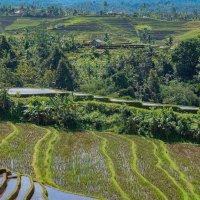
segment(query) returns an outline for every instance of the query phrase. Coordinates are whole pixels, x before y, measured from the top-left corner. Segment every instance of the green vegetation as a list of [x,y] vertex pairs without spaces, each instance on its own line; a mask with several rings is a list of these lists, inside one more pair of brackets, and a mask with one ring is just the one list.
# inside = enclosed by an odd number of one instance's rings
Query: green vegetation
[[[80,132],[58,131],[51,128],[47,128],[26,124],[17,124],[16,126],[19,131],[19,135],[9,138],[9,144],[1,144],[1,161],[0,166],[4,165],[9,169],[17,170],[23,173],[25,172],[34,176],[45,183],[48,183],[60,189],[64,189],[70,192],[91,196],[102,199],[146,199],[147,196],[154,199],[169,199],[173,198],[180,199],[199,199],[199,181],[198,177],[199,157],[199,146],[190,144],[165,144],[159,140],[143,138],[139,136],[121,135],[109,132]],[[1,123],[0,126],[2,126],[6,132],[10,129],[11,124]],[[19,164],[9,165],[10,159],[13,155],[15,162]],[[4,149],[9,145],[10,152],[5,158],[3,155],[8,152]],[[28,157],[21,157],[20,155],[24,156],[21,148],[25,149]],[[25,141],[27,147],[22,143],[18,142]],[[11,128],[11,135],[13,130]]]
[[44,125],[52,126],[65,129],[86,130],[90,129],[95,130],[110,130],[115,132],[139,135],[154,138],[158,138],[167,141],[188,141],[196,143],[200,142],[199,133],[199,114],[187,114],[177,113],[171,108],[156,108],[148,110],[143,108],[131,107],[124,105],[109,103],[104,103],[93,101],[74,101],[73,96],[58,96],[50,98],[30,98],[28,102],[14,97],[15,100],[12,107],[8,110],[4,119],[13,119],[18,122],[23,121]]
[[33,175],[33,169],[31,165],[32,161],[32,157],[34,152],[34,147],[39,138],[43,137],[43,130],[38,129],[28,124],[25,125],[21,124],[22,125],[17,125],[13,133],[12,133],[7,137],[3,141],[0,146],[1,151],[0,160],[0,165],[5,167],[11,170],[15,169],[15,171],[24,172],[22,173]]
[[131,141],[131,148],[133,156],[132,167],[133,171],[137,174],[144,184],[146,184],[149,188],[153,189],[156,193],[156,195],[158,199],[162,198],[163,199],[167,199],[167,198],[163,192],[157,187],[153,184],[147,179],[142,175],[138,169],[138,161],[137,148],[137,144],[133,141]]
[[[195,186],[194,191],[196,194],[200,194],[199,187],[198,188],[199,182],[199,172],[198,174],[199,168],[199,153],[194,147],[187,144],[170,144],[172,145],[167,145],[167,148],[170,154],[170,156],[174,158],[174,160],[179,168],[180,169],[184,172],[187,177],[187,179],[191,180],[191,183]],[[181,151],[180,147],[184,147],[183,151],[182,149]],[[187,164],[190,163],[189,165]]]
[[60,132],[58,141],[55,145],[54,151],[53,152],[51,169],[53,176],[53,182],[56,183],[59,188],[76,193],[83,193],[86,195],[93,196],[99,198],[105,197],[106,199],[111,197],[115,199],[120,199],[120,197],[116,191],[111,179],[111,172],[109,166],[106,166],[107,161],[105,159],[102,153],[103,147],[101,147],[102,144],[100,139],[96,137],[91,137],[91,134],[86,132],[69,132],[71,133],[64,132]]
[[9,26],[14,23],[14,21],[18,18],[16,17],[4,17],[0,16],[0,26],[1,24],[0,28],[0,32],[3,32],[7,26]]
[[3,135],[5,138],[2,139],[1,144],[2,148],[4,145],[8,145],[9,141],[9,140],[14,138],[20,133],[16,126],[11,123],[8,124],[13,128],[13,132],[6,136],[8,137],[6,137]]
[[[158,146],[153,141],[148,141],[151,142],[153,148],[153,153],[154,153],[154,155],[157,158],[157,160],[158,161],[156,165],[156,167],[163,171],[164,173],[171,180],[171,184],[174,184],[176,187],[180,192],[177,192],[177,190],[176,190],[176,193],[172,193],[170,195],[180,195],[178,198],[181,198],[182,195],[182,198],[187,199],[188,197],[185,191],[184,191],[184,189],[179,185],[179,183],[168,173],[168,171],[161,167],[163,166],[163,162],[162,159],[160,159],[160,157],[158,156],[158,153],[157,153],[158,152]],[[170,188],[173,188],[169,186],[167,188],[169,187]],[[183,193],[180,195],[180,192]],[[164,187],[166,187],[166,185]]]
[[[200,155],[200,113],[199,109],[200,103],[200,19],[198,10],[191,10],[191,4],[187,3],[187,9],[182,7],[176,8],[170,2],[166,2],[164,9],[159,8],[163,3],[137,5],[138,9],[133,9],[132,4],[105,1],[101,5],[94,1],[85,5],[87,9],[83,9],[52,7],[23,6],[19,7],[0,6],[0,83],[0,167],[32,176],[43,183],[48,184],[61,190],[101,199],[129,200],[133,199],[140,200],[147,199],[162,200],[200,200],[200,179],[199,175]],[[50,88],[59,89],[61,95],[55,95],[26,97],[19,94],[9,96],[7,88],[13,87]],[[122,7],[129,12],[119,12]],[[109,10],[117,6],[117,12]],[[195,2],[196,8],[200,5]]]
[[[144,199],[146,195],[151,196],[151,198],[156,199],[166,199],[164,194],[156,187],[143,176],[138,169],[137,163],[136,144],[133,144],[128,138],[124,136],[117,136],[117,138],[115,134],[108,133],[104,133],[106,134],[101,133],[100,136],[107,140],[108,144],[106,150],[108,155],[113,162],[116,169],[116,173],[115,178],[119,183],[121,187],[123,187],[124,191],[129,194],[129,199]],[[116,146],[118,147],[116,150]],[[131,183],[128,182],[130,181]]]
[[13,22],[13,23],[5,28],[6,31],[16,30],[24,28],[35,27],[45,22],[45,19],[39,19],[35,18],[37,19],[31,18],[18,18],[14,21]]
[[186,32],[180,35],[176,36],[176,38],[178,41],[182,41],[187,39],[191,39],[200,35],[200,32],[198,26],[199,28],[200,22],[198,21],[192,21],[190,22],[186,22],[188,23],[184,24],[184,28],[188,29],[187,30]]
[[[28,34],[30,31],[20,33],[18,36],[10,37],[1,36],[0,43],[1,47],[0,56],[0,73],[1,71],[0,85],[4,87],[49,87],[81,92],[98,95],[120,98],[135,99],[150,102],[176,104],[190,106],[200,106],[199,87],[199,47],[199,37],[192,39],[181,42],[174,50],[170,49],[175,42],[171,35],[165,42],[169,46],[162,49],[147,45],[145,49],[131,49],[127,48],[123,50],[119,46],[112,50],[106,50],[85,46],[77,41],[75,35],[56,34],[52,32],[44,33],[44,30],[36,30]],[[139,36],[142,41],[146,43],[152,43],[152,37],[148,29],[138,31]],[[105,45],[112,47],[109,40]],[[110,34],[105,32],[103,36],[107,35],[111,38]],[[113,31],[115,34],[119,31]]]
[[97,16],[95,17],[88,16],[75,17],[49,18],[27,18],[11,17],[1,17],[0,21],[3,25],[2,24],[2,28],[9,33],[11,31],[16,31],[20,33],[25,29],[29,31],[40,30],[44,29],[51,32],[70,35],[70,33],[75,36],[75,39],[79,42],[86,42],[95,38],[104,39],[105,34],[109,35],[109,41],[113,43],[124,42],[139,42],[137,35],[138,28],[144,27],[150,27],[152,39],[159,43],[164,43],[160,40],[164,40],[168,35],[174,35],[178,41],[191,38],[192,37],[198,36],[199,32],[198,29],[198,25],[199,21],[186,22],[178,21],[169,21],[150,18],[138,18],[125,16],[113,17],[108,16],[102,17]]
[[44,181],[45,179],[46,181],[49,180],[48,183],[51,184],[52,182],[52,174],[50,170],[52,161],[52,153],[54,149],[54,145],[57,141],[58,137],[58,133],[55,129],[53,132],[53,135],[51,139],[49,140],[48,141],[48,148],[46,150],[46,154],[44,162],[44,166],[46,170]]
[[101,138],[102,142],[102,149],[101,147],[100,151],[104,156],[106,159],[107,166],[109,170],[111,175],[110,179],[113,184],[115,187],[117,192],[120,194],[121,198],[126,200],[130,198],[127,195],[122,189],[115,179],[116,175],[115,168],[114,170],[114,165],[112,160],[109,156],[106,151],[108,140],[104,138],[99,137],[101,136],[95,135],[100,138]]
[[44,153],[47,153],[42,151],[45,149],[47,149],[48,144],[47,142],[48,140],[46,139],[51,137],[51,131],[47,129],[45,129],[43,130],[47,133],[39,140],[38,140],[34,148],[34,150],[32,166],[34,169],[35,175],[36,173],[36,177],[39,181],[40,178],[41,180],[45,177],[45,173],[44,176],[40,171],[40,167],[41,169],[44,165],[44,161],[46,158],[45,159],[46,154]]
[[[3,141],[4,140],[5,141],[4,137],[5,139],[8,135],[9,137],[9,135],[13,130],[12,131],[12,126],[8,126],[8,123],[1,123],[0,126],[0,137],[1,135],[0,139],[1,137],[0,141],[0,145]],[[16,130],[14,130],[13,134],[16,133]]]
[[[166,169],[167,169],[169,165],[171,167],[171,171],[170,169],[169,173],[176,178],[176,181],[178,181],[182,184],[182,188],[180,188],[182,191],[184,199],[191,199],[189,198],[199,199],[198,194],[194,193],[194,188],[192,184],[186,179],[185,174],[181,172],[181,171],[176,164],[171,158],[168,153],[167,148],[166,150],[166,145],[162,142],[158,144],[159,148],[159,154],[162,153],[164,159],[163,160],[163,168]],[[174,176],[175,174],[178,176]]]

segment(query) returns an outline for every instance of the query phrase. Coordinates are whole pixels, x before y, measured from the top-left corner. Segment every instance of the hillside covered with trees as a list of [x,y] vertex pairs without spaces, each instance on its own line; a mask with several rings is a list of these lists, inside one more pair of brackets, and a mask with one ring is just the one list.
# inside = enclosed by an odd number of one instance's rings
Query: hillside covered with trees
[[199,106],[200,102],[199,98],[200,92],[199,84],[200,78],[199,56],[200,54],[200,38],[194,38],[182,42],[172,50],[168,47],[164,49],[153,48],[150,46],[145,49],[139,50],[126,50],[122,52],[119,50],[109,50],[101,51],[91,48],[87,52],[72,38],[41,32],[36,32],[31,34],[25,33],[20,38],[1,36],[0,41],[0,57],[1,85],[8,87],[25,87],[29,86],[38,87],[50,87],[62,89],[66,89],[70,91],[78,91],[107,96],[129,98],[145,101],[174,104]]

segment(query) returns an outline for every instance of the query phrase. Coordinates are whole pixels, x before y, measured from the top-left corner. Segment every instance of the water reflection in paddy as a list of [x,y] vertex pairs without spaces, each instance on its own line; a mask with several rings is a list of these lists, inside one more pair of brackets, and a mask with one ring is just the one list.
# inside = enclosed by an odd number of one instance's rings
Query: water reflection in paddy
[[46,186],[46,188],[48,192],[48,196],[49,200],[56,200],[54,199],[64,200],[68,199],[73,200],[95,200],[92,198],[87,197],[71,194],[72,193],[67,193],[56,189],[49,186]]

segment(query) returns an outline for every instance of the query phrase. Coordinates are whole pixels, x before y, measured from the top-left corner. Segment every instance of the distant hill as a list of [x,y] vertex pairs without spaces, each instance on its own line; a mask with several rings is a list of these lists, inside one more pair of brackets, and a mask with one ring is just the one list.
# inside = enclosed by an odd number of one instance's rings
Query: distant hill
[[[5,4],[3,5],[9,4],[7,5],[16,4],[18,5],[23,4],[55,4],[59,5],[63,4],[63,5],[80,3],[87,2],[91,2],[89,3],[96,2],[103,2],[106,0],[94,0],[96,1],[90,0],[54,0],[1,0],[0,4]],[[134,4],[141,3],[170,3],[168,2],[181,4],[186,3],[199,3],[199,0],[133,0],[135,1],[129,0],[121,0],[120,3],[130,3]],[[107,2],[112,2],[116,3],[120,1],[114,0],[107,0]]]
[[[177,7],[177,9],[185,10],[187,11],[189,10],[200,9],[200,1],[198,0],[133,0],[123,0],[119,1],[115,0],[107,0],[108,4],[107,9],[132,11],[133,9],[137,9],[140,8],[141,4],[146,3],[147,7],[150,9],[167,9],[173,7]],[[0,5],[11,5],[18,6],[25,5],[23,6],[32,5],[39,7],[56,6],[69,7],[73,7],[80,8],[88,10],[98,10],[105,9],[104,4],[105,0],[53,0],[1,0]]]

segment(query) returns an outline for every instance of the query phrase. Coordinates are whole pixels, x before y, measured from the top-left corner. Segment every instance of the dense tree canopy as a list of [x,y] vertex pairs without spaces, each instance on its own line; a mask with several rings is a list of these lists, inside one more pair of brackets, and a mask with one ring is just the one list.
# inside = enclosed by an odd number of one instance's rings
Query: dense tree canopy
[[183,79],[189,80],[193,78],[193,76],[198,74],[199,70],[197,67],[198,63],[199,65],[200,51],[200,38],[195,38],[193,39],[181,42],[181,44],[177,47],[172,56],[173,60],[176,64],[175,64],[178,76],[179,76]]
[[169,47],[165,49],[158,49],[150,47],[143,49],[137,49],[121,51],[120,49],[113,51],[108,50],[101,52],[93,48],[89,49],[81,49],[79,44],[69,36],[58,35],[38,31],[31,34],[25,33],[21,39],[10,37],[1,36],[0,44],[1,48],[0,53],[0,64],[1,77],[0,81],[1,85],[24,87],[26,86],[51,87],[62,89],[72,90],[114,97],[132,98],[145,101],[150,101],[162,103],[167,103],[200,106],[200,79],[199,72],[200,44],[200,38],[196,38],[184,41],[173,50]]

